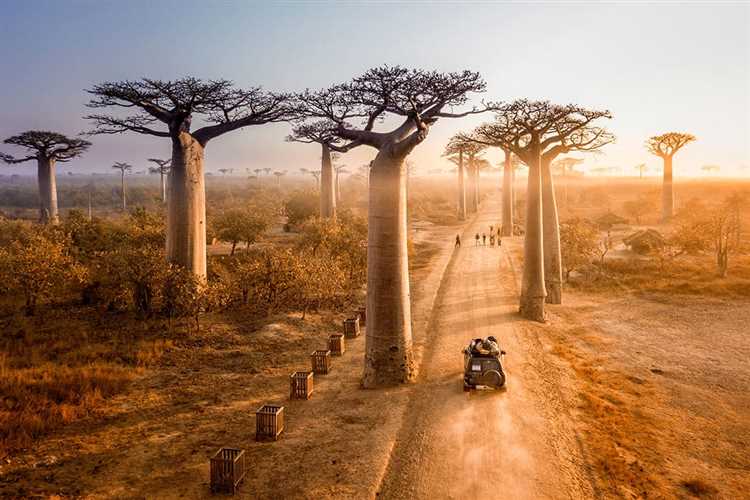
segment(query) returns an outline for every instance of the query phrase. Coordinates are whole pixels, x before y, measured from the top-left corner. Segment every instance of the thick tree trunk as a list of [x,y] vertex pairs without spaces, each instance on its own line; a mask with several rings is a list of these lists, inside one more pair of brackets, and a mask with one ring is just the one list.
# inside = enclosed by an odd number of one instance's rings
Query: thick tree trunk
[[182,266],[198,276],[206,277],[206,233],[204,161],[204,147],[189,134],[182,131],[178,138],[173,138],[172,165],[169,176],[169,185],[167,228],[167,257],[170,262]]
[[335,199],[336,205],[337,207],[340,203],[341,198],[340,197],[340,175],[338,170],[336,170],[335,173]]
[[472,179],[472,213],[478,213],[479,197],[479,171],[474,160],[473,156],[469,160],[470,164],[470,168],[473,172]]
[[526,216],[524,246],[524,257],[520,306],[519,310],[522,316],[528,319],[543,322],[545,318],[544,307],[546,293],[544,271],[544,262],[542,206],[540,160],[538,152],[529,165],[528,184],[526,196]]
[[166,202],[166,192],[167,194],[166,185],[166,181],[165,176],[163,171],[160,171],[161,189],[162,203]]
[[662,158],[664,163],[663,168],[663,177],[662,200],[662,222],[666,222],[673,217],[674,204],[673,191],[673,183],[672,160],[672,156],[666,156]]
[[396,157],[386,148],[379,152],[370,171],[369,186],[367,277],[367,323],[365,364],[363,382],[364,387],[391,385],[411,380],[413,373],[412,343],[407,243],[407,216],[406,173],[402,158]]
[[512,211],[513,216],[512,221],[513,226],[515,226],[517,218],[516,215],[516,169],[511,166],[511,204],[513,208]]
[[503,173],[502,196],[502,218],[501,237],[511,237],[513,234],[513,213],[512,178],[512,172],[511,153],[508,151],[504,151],[505,155]]
[[334,172],[332,164],[331,153],[330,149],[326,144],[322,144],[320,187],[320,213],[322,218],[335,218],[336,214],[335,186],[334,183]]
[[459,220],[466,220],[466,200],[465,177],[465,171],[463,161],[463,153],[461,150],[459,154],[457,171],[458,175],[458,216]]
[[562,268],[558,212],[553,179],[550,166],[551,161],[541,161],[543,222],[544,254],[544,276],[547,295],[546,302],[552,304],[562,304]]
[[40,158],[37,159],[38,165],[38,184],[40,204],[40,222],[47,224],[58,224],[59,220],[56,185],[55,159],[49,158]]

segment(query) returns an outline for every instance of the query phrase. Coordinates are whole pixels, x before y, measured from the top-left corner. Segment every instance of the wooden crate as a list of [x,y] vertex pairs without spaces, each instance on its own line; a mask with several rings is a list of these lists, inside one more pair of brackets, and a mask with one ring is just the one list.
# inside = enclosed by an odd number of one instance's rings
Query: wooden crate
[[284,407],[280,406],[267,404],[259,408],[256,412],[256,441],[266,440],[270,439],[275,441],[282,432],[284,428]]
[[310,398],[313,392],[313,388],[314,376],[313,372],[307,371],[293,372],[290,377],[290,399],[304,399],[306,400]]
[[329,338],[329,350],[333,356],[341,356],[345,351],[345,338],[343,334],[332,334]]
[[237,490],[246,473],[245,458],[245,450],[235,448],[221,447],[210,459],[210,487],[212,492],[219,493],[229,493],[234,494]]
[[360,323],[358,317],[344,319],[343,325],[344,333],[347,338],[357,338],[360,334]]
[[357,309],[359,316],[361,326],[365,326],[366,324],[366,306],[362,306]]
[[311,355],[311,359],[312,371],[316,374],[328,374],[331,369],[331,350],[315,350]]

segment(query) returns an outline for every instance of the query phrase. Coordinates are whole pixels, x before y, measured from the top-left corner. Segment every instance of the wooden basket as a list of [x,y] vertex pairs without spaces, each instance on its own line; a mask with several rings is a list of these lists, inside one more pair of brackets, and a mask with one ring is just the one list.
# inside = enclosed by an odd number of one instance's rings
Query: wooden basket
[[312,371],[316,374],[328,374],[331,369],[331,350],[315,350],[311,355],[311,359]]
[[345,338],[343,334],[332,334],[329,338],[329,350],[333,356],[342,356],[345,351]]
[[302,399],[306,400],[310,398],[313,392],[313,385],[314,379],[313,372],[307,371],[293,372],[290,377],[290,399]]
[[344,319],[343,325],[344,333],[347,338],[357,338],[360,334],[360,323],[358,317]]
[[246,473],[245,460],[245,450],[235,448],[221,447],[210,459],[210,486],[212,492],[218,492],[234,494],[237,490]]
[[277,440],[284,428],[284,407],[275,405],[264,405],[256,411],[256,441],[269,440]]

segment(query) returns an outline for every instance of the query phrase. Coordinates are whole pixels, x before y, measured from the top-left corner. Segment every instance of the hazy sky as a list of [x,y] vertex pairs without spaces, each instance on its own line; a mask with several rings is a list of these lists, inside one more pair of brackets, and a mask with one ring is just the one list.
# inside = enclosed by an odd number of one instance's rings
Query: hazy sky
[[[0,5],[0,136],[4,138],[27,129],[50,129],[73,135],[90,126],[80,118],[87,112],[85,90],[96,82],[147,77],[167,79],[185,76],[232,79],[240,86],[261,85],[271,90],[293,91],[336,84],[382,63],[448,71],[466,69],[479,71],[488,83],[487,93],[474,99],[507,100],[524,97],[610,109],[615,118],[608,125],[619,141],[605,149],[606,156],[588,159],[585,166],[619,166],[628,174],[635,173],[633,166],[644,161],[653,168],[661,163],[642,148],[647,136],[673,130],[691,132],[699,138],[676,157],[676,176],[696,175],[704,164],[719,164],[725,172],[750,176],[750,151],[750,7],[745,3],[681,3],[595,4],[591,3],[325,2],[116,1],[4,0]],[[245,128],[210,142],[207,151],[206,170],[272,167],[297,172],[300,167],[316,168],[320,151],[315,145],[286,144],[287,124]],[[169,140],[130,134],[93,137],[94,146],[86,156],[60,168],[64,170],[108,171],[114,161],[128,161],[143,170],[146,158],[169,156]],[[411,157],[421,170],[449,165],[440,155],[447,139],[456,131],[469,129],[490,116],[440,120]],[[341,161],[355,167],[371,159],[375,150],[360,148]],[[24,167],[2,167],[5,172],[22,172]],[[496,162],[500,155],[493,151],[489,159]],[[19,152],[4,145],[0,150]]]

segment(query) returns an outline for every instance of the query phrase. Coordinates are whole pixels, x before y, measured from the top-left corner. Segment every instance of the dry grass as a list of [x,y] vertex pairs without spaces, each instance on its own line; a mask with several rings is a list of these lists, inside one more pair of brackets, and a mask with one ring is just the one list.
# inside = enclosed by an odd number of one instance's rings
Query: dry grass
[[671,295],[696,295],[735,298],[750,297],[750,256],[745,255],[737,256],[730,262],[729,275],[725,278],[718,277],[712,258],[706,255],[693,257],[681,257],[662,266],[657,260],[641,258],[607,260],[604,273],[593,269],[586,274],[571,279],[568,285],[583,292],[607,293],[614,291],[621,291],[641,293],[667,293]]
[[0,457],[31,446],[34,440],[63,426],[96,414],[109,398],[125,390],[132,381],[143,374],[144,368],[158,364],[164,354],[176,346],[173,339],[163,337],[164,330],[161,324],[146,325],[123,315],[93,313],[90,309],[71,307],[46,311],[38,318],[29,318],[13,315],[0,318],[0,445]]

